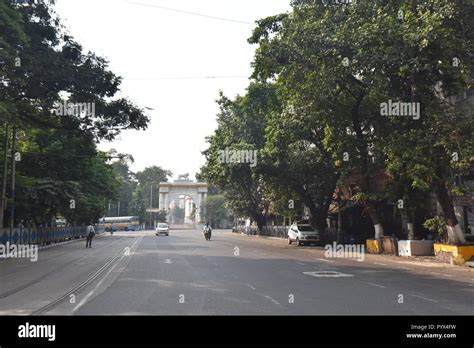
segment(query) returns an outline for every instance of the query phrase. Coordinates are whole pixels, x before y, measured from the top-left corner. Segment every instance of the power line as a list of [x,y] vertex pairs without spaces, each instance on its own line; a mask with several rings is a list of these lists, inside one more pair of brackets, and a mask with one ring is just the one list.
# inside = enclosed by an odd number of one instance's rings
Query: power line
[[251,25],[255,25],[255,23],[245,21],[237,20],[226,18],[214,16],[188,11],[172,8],[161,6],[141,3],[127,0],[128,3],[149,7],[175,12],[184,14],[197,16],[206,18],[216,20],[231,22],[235,23]]

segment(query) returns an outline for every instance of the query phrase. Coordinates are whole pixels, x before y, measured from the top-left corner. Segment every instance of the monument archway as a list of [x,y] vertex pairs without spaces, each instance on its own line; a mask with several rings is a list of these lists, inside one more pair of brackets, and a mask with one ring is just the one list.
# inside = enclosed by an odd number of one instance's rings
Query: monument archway
[[[172,208],[178,204],[182,208],[185,210],[185,214],[184,223],[189,225],[194,224],[199,224],[204,223],[204,205],[207,197],[208,189],[208,183],[196,182],[189,179],[189,174],[185,174],[180,176],[173,183],[163,182],[159,184],[159,210],[165,210],[167,213],[167,220],[173,223],[170,219],[170,215]],[[195,205],[196,209],[194,222],[191,217]]]

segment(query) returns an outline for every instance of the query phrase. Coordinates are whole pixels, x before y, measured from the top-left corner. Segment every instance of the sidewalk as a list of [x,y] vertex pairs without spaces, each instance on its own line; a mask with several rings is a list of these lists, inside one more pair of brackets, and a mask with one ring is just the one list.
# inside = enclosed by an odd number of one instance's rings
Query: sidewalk
[[[365,254],[365,258],[382,265],[384,261],[396,264],[404,264],[429,268],[440,268],[456,270],[462,270],[473,271],[474,265],[467,262],[464,266],[453,265],[437,260],[435,256],[399,256],[391,254],[370,254],[366,252]],[[232,234],[237,236],[257,238],[286,242],[286,238],[255,235],[250,235],[248,236],[244,233],[233,233]],[[303,250],[315,250],[325,252],[324,246],[304,246]]]
[[[83,238],[74,239],[56,243],[54,243],[47,245],[40,246],[36,244],[31,244],[33,245],[37,245],[38,247],[38,251],[42,251],[61,246],[76,242],[85,241],[86,239],[85,237],[81,237]],[[104,237],[106,233],[102,233],[100,234],[96,234],[95,238]],[[4,257],[0,256],[0,261],[5,260],[11,259],[13,257]]]

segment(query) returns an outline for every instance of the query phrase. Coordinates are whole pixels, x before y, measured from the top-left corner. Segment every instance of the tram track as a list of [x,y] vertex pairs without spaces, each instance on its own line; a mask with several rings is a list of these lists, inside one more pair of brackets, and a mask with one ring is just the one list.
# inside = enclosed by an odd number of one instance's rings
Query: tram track
[[71,295],[76,295],[83,289],[92,283],[114,263],[118,259],[124,254],[124,250],[119,250],[119,252],[117,253],[97,270],[93,275],[61,296],[49,303],[34,311],[29,315],[33,316],[37,316],[45,313],[51,310],[70,298]]
[[[77,259],[67,262],[45,274],[17,287],[0,294],[0,301],[8,297],[32,286],[38,283],[52,275],[64,269],[69,266],[78,262],[86,258],[91,256],[91,254],[86,254]],[[118,240],[94,250],[92,253],[94,254],[99,252],[105,248],[110,248],[121,242],[119,238]],[[68,254],[66,252],[60,255]]]
[[[141,241],[143,237],[139,237],[131,246],[125,246],[121,249],[112,257],[106,262],[93,274],[89,278],[77,285],[73,288],[54,300],[30,313],[30,316],[38,316],[46,313],[57,307],[69,299],[71,295],[77,296],[82,290],[91,285],[103,274],[108,270],[104,277],[98,284],[96,288],[101,284],[117,264],[119,264],[124,257],[130,255],[132,250]],[[91,291],[83,300],[79,306],[80,306],[92,295],[94,291]]]

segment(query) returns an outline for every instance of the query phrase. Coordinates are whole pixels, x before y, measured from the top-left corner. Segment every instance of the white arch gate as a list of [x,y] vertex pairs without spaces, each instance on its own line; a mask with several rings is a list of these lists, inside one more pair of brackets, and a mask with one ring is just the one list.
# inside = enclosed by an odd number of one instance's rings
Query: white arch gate
[[[179,178],[172,183],[165,182],[159,183],[159,211],[165,210],[168,214],[168,221],[170,221],[171,204],[178,202],[183,201],[185,212],[185,224],[200,224],[204,222],[204,206],[208,191],[208,183],[189,181],[189,174],[180,175]],[[195,221],[191,221],[191,215],[193,208],[193,204],[196,204],[196,210]]]

